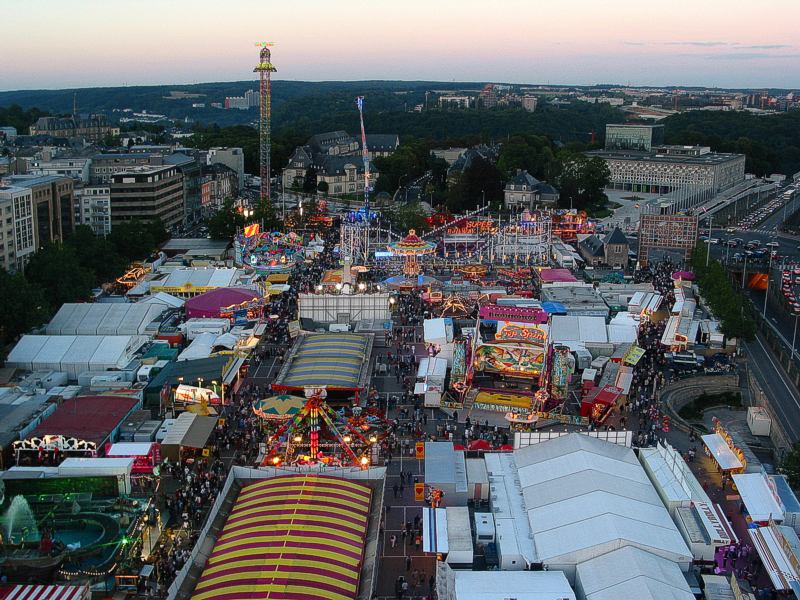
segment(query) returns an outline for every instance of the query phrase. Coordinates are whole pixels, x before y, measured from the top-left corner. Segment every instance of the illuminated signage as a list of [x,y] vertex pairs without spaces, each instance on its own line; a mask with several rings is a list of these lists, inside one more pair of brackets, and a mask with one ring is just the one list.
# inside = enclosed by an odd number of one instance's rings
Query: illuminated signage
[[511,321],[524,323],[543,324],[547,322],[548,318],[548,314],[544,311],[538,308],[511,306],[504,306],[492,304],[488,304],[480,307],[479,313],[481,318],[486,320]]
[[547,332],[539,327],[528,327],[511,324],[507,324],[499,330],[495,336],[495,340],[513,340],[530,342],[543,345],[546,341],[547,337]]

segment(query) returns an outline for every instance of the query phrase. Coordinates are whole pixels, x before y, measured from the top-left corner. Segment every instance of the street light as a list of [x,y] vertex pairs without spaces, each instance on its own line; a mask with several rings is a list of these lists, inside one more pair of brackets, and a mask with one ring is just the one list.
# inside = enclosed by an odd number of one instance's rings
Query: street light
[[766,314],[768,298],[771,272],[771,268],[773,257],[773,251],[770,246],[770,254],[768,270],[767,277],[767,284],[766,288],[765,295],[763,310],[763,315],[766,320]]
[[798,319],[799,316],[800,318],[800,312],[796,312],[794,313],[795,319],[794,330],[793,334],[792,343],[792,359],[796,358],[795,357],[795,347],[797,331]]

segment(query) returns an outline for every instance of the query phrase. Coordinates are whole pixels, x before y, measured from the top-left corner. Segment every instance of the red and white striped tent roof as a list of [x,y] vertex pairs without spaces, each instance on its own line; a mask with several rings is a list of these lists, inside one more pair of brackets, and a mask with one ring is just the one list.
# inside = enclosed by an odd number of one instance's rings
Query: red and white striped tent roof
[[15,586],[0,587],[0,600],[84,600],[89,598],[88,586],[84,585],[80,586],[76,585],[15,585]]

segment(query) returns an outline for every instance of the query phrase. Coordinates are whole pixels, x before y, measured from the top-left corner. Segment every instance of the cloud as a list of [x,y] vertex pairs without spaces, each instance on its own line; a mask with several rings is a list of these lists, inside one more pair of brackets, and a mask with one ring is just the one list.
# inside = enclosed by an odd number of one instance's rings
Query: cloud
[[721,52],[723,53],[705,54],[694,54],[688,53],[679,55],[683,57],[710,60],[751,60],[774,59],[795,59],[800,58],[800,54],[776,54],[761,52]]
[[793,46],[786,44],[763,44],[759,45],[749,45],[737,47],[737,49],[767,50],[774,49],[783,49],[790,48]]
[[625,45],[632,46],[644,46],[648,45],[647,43],[643,42],[631,42],[627,41],[622,43]]
[[663,42],[664,45],[679,46],[713,47],[726,46],[735,46],[739,44],[738,42],[709,41],[708,41],[673,41],[669,42]]

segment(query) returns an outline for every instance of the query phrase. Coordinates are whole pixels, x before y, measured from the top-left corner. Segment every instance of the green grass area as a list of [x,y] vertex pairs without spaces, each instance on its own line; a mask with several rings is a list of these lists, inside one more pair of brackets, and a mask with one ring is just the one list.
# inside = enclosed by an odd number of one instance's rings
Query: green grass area
[[605,208],[599,208],[597,209],[590,209],[588,212],[590,218],[600,219],[605,218],[613,214],[612,210]]
[[679,410],[678,413],[682,418],[688,421],[698,420],[702,419],[704,411],[710,407],[719,406],[726,406],[732,408],[742,408],[741,395],[737,392],[726,392],[718,394],[702,394],[694,400]]

